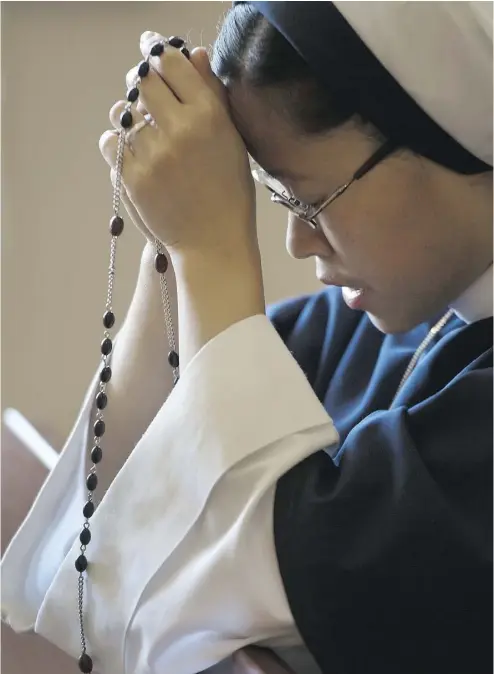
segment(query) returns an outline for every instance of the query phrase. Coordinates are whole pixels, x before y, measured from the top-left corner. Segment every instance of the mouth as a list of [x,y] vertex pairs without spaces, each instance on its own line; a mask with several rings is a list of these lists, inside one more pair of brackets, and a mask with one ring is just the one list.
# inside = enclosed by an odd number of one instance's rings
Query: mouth
[[321,275],[317,275],[318,280],[325,285],[339,287],[342,289],[342,295],[345,302],[352,310],[362,310],[363,303],[367,292],[365,288],[358,286],[358,282],[354,283],[347,281],[339,280],[335,277],[329,277]]
[[342,290],[342,295],[344,300],[348,307],[354,310],[363,310],[363,304],[366,294],[366,290],[361,288],[355,289],[357,288],[343,287]]

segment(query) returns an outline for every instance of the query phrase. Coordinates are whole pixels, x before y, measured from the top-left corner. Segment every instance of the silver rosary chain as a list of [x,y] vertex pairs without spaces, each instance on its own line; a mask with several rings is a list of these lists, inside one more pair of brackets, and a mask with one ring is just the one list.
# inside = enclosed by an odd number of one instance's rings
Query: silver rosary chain
[[406,369],[390,406],[392,407],[404,385],[417,365],[419,360],[428,347],[431,342],[447,323],[454,313],[453,310],[448,310],[442,317],[430,330],[415,352]]
[[[123,128],[119,133],[118,140],[115,182],[113,192],[112,206],[114,216],[119,217],[121,201],[123,164],[126,139],[126,133]],[[159,274],[161,296],[164,310],[165,328],[171,352],[176,352],[176,344],[171,306],[167,283],[164,272]],[[108,281],[107,296],[105,308],[107,312],[112,312],[116,251],[118,236],[113,235],[111,239],[110,252],[110,258],[108,270]],[[78,610],[82,656],[86,656],[87,647],[84,620],[84,572],[79,572],[78,581]],[[156,254],[165,254],[163,245],[156,239],[155,244]],[[103,421],[104,414],[102,409],[98,408],[95,416],[96,422]],[[107,384],[100,379],[99,388],[99,393],[105,394]],[[101,437],[94,435],[93,440],[93,448],[100,447]],[[102,368],[108,367],[109,355],[102,355]],[[93,492],[87,491],[87,502],[93,503]],[[97,469],[96,463],[92,463],[89,475],[95,474]],[[173,368],[175,383],[178,378],[179,366]],[[109,330],[105,328],[104,333],[105,340],[111,338]],[[84,522],[84,529],[89,529],[90,525],[87,516]],[[80,549],[81,555],[85,555],[86,545],[81,544]]]

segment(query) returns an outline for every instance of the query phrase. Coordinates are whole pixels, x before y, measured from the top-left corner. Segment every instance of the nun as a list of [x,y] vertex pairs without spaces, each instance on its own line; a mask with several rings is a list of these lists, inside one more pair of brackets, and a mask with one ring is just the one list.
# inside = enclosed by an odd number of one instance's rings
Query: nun
[[[87,454],[92,445],[97,373],[64,450],[2,561],[2,617],[17,631],[34,630],[74,657],[74,670],[103,674],[194,674],[209,669],[228,673],[245,665],[245,649],[254,646],[273,652],[262,671],[280,672],[280,659],[297,674],[491,674],[492,668],[492,2],[241,2],[228,11],[211,55],[198,48],[188,58],[172,47],[153,49],[162,36],[150,32],[143,34],[140,47],[152,70],[142,82],[137,119],[142,121],[124,165],[123,179],[129,214],[147,237],[135,295],[112,354],[107,423],[84,577],[82,653],[76,563],[80,555],[87,489]],[[287,211],[287,249],[294,258],[314,257],[316,273],[325,286],[320,292],[265,307],[256,225],[254,180],[262,183]],[[155,237],[166,247],[175,272],[179,321],[180,381],[165,387],[162,315],[152,290],[150,243]],[[101,152],[113,171],[118,167],[117,134],[111,129],[100,140]],[[117,128],[125,101],[116,103],[110,116]]]

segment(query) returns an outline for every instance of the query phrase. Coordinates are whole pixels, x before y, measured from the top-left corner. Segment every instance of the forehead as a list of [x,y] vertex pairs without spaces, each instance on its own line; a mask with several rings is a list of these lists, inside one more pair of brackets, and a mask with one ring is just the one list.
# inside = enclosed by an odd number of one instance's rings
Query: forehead
[[295,128],[283,112],[280,94],[271,89],[254,89],[243,84],[236,84],[227,88],[231,114],[234,122],[246,145],[248,152],[266,171],[279,178],[285,185],[296,184],[303,187],[307,186],[312,191],[324,190],[354,172],[370,150],[370,142],[366,135],[359,131],[351,123],[335,131],[318,134],[307,134]]
[[280,112],[281,106],[279,95],[269,89],[254,90],[240,83],[228,88],[229,103],[233,120],[246,145],[249,152],[261,166],[266,167],[298,167],[310,164],[314,161],[321,139],[304,134],[293,127],[285,116]]

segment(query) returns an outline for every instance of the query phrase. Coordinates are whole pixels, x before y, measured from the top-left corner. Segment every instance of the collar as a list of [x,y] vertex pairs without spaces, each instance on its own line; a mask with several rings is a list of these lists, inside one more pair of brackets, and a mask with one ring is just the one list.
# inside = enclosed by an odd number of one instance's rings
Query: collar
[[456,301],[451,304],[451,307],[459,318],[467,323],[472,323],[488,317],[493,317],[493,266],[491,265]]

